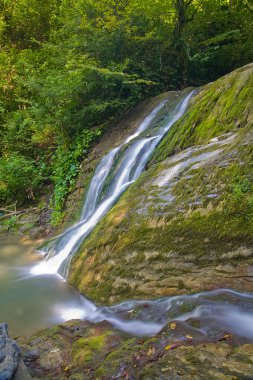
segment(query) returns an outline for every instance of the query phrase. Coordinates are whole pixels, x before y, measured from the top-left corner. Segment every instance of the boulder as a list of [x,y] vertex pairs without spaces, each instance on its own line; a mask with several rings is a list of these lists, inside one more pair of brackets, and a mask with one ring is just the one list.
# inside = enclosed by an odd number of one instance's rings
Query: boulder
[[13,378],[19,365],[20,359],[20,351],[18,346],[16,342],[9,338],[8,334],[7,323],[0,323],[0,380],[9,380]]

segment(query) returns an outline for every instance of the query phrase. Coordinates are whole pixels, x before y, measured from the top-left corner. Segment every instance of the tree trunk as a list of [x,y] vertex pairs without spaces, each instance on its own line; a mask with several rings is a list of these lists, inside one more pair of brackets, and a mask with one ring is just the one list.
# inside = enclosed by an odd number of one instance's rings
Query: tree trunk
[[187,44],[184,38],[184,34],[186,25],[191,19],[188,14],[189,8],[193,1],[194,0],[174,0],[174,7],[176,11],[176,23],[174,29],[174,39],[172,44],[174,51],[175,57],[175,61],[178,67],[177,68],[179,80],[179,86],[183,88],[187,86],[187,75],[189,63],[189,57],[188,53]]

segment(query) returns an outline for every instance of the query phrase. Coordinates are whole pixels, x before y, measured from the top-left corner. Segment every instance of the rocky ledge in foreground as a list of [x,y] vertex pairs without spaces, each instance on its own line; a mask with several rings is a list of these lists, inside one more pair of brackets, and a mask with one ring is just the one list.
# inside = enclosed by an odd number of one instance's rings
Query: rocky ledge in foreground
[[[135,379],[151,380],[158,379],[184,380],[193,379],[217,379],[240,380],[252,379],[253,369],[253,345],[234,337],[228,333],[217,333],[214,339],[207,342],[201,333],[196,333],[194,328],[182,322],[170,322],[159,334],[151,338],[130,337],[125,334],[112,330],[109,324],[105,323],[95,325],[85,321],[72,321],[37,333],[27,340],[20,340],[23,359],[33,378],[48,379],[96,380]],[[14,380],[21,380],[17,376]]]

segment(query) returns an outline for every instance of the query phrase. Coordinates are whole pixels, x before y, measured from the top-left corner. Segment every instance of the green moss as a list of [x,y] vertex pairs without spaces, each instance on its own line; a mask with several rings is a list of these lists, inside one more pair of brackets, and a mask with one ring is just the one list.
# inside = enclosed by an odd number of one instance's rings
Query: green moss
[[106,344],[106,338],[112,333],[109,331],[105,333],[106,334],[85,338],[81,338],[76,341],[73,345],[72,350],[73,360],[74,364],[79,365],[84,364],[82,363],[88,362],[93,358],[94,354],[98,353]]
[[37,333],[36,332],[36,337],[49,337],[57,339],[58,334],[60,334],[61,330],[60,326],[55,326],[49,329],[42,330]]
[[116,377],[120,371],[122,367],[127,364],[132,365],[133,361],[133,356],[137,354],[140,348],[135,338],[128,339],[122,345],[118,349],[108,354],[102,364],[98,368],[95,373],[97,379],[99,379]]
[[203,88],[195,97],[192,101],[188,110],[182,118],[173,126],[156,151],[150,163],[160,162],[173,153],[190,146],[206,143],[212,138],[223,133],[234,131],[248,126],[253,121],[253,77],[252,73],[253,69],[253,65],[248,65],[217,81]]

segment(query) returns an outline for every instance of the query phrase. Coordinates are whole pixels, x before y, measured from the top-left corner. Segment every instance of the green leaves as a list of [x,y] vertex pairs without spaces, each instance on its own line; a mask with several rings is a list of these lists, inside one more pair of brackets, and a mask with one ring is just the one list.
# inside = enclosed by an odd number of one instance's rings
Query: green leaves
[[[7,202],[18,195],[20,202],[28,200],[26,177],[32,176],[32,194],[39,194],[45,185],[51,184],[54,188],[52,202],[54,223],[59,222],[67,195],[74,187],[75,179],[78,174],[80,161],[88,152],[91,144],[104,129],[112,127],[125,112],[146,97],[165,90],[174,89],[190,84],[197,85],[213,80],[238,66],[253,60],[252,36],[253,28],[251,5],[252,0],[235,1],[221,0],[186,1],[168,0],[108,0],[104,1],[98,0],[4,0],[0,4],[0,159],[6,174],[1,170],[1,202]],[[15,181],[10,169],[12,161],[23,179]]]
[[29,199],[34,199],[34,191],[40,183],[41,178],[36,171],[36,166],[34,162],[27,159],[22,155],[14,153],[8,157],[0,159],[0,203],[9,203],[14,201],[18,201],[20,206],[24,201],[26,201]]
[[54,184],[54,193],[51,200],[51,205],[53,209],[52,218],[52,225],[57,225],[61,221],[63,214],[63,208],[67,195],[74,190],[76,176],[79,172],[80,161],[87,151],[92,141],[93,141],[101,134],[100,130],[88,131],[90,130],[84,130],[79,138],[68,148],[63,146],[59,146],[54,155],[52,161],[53,169],[52,167],[53,172],[51,177]]

